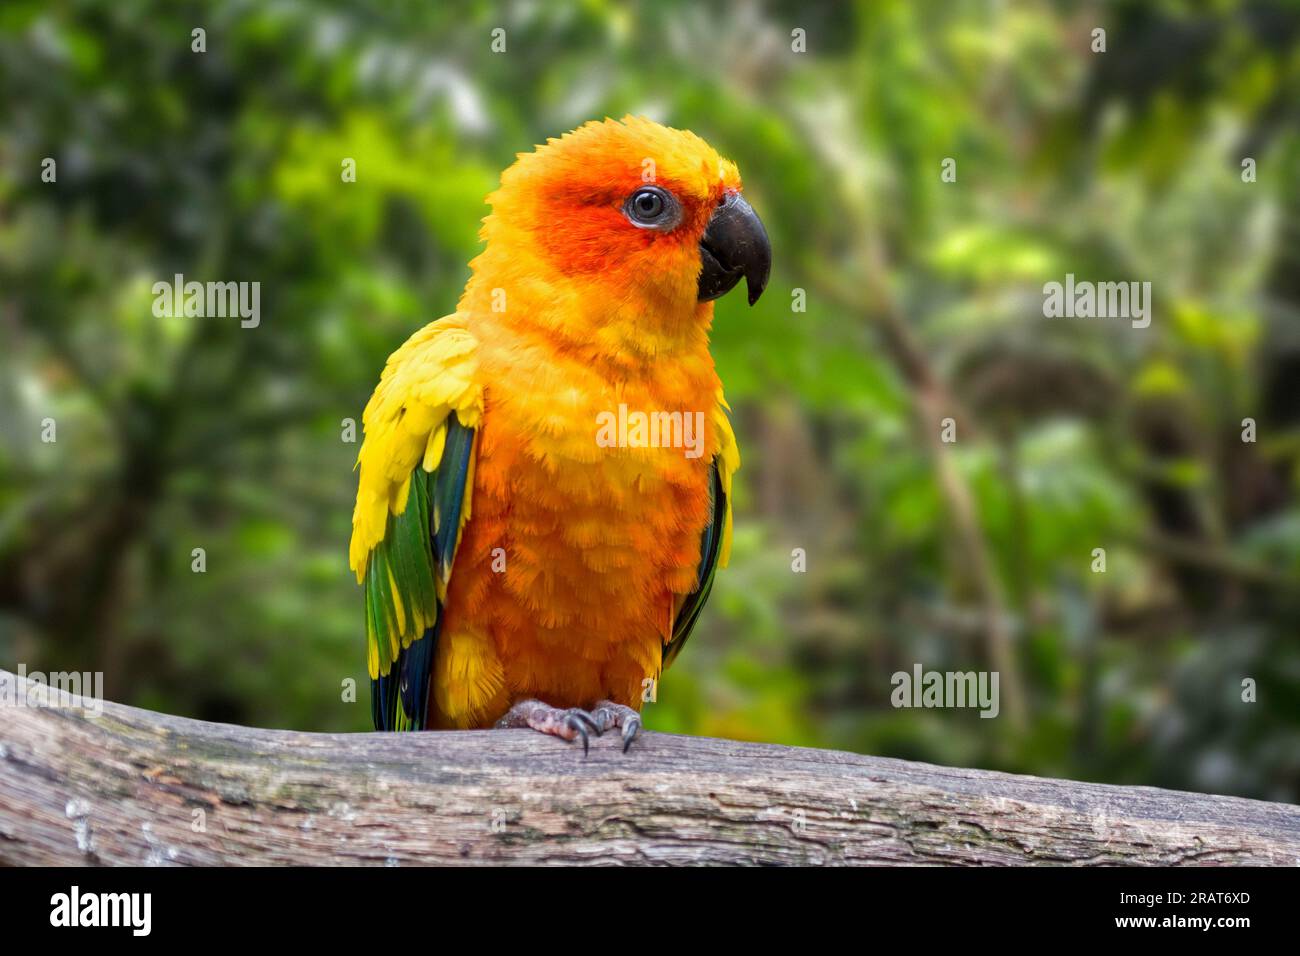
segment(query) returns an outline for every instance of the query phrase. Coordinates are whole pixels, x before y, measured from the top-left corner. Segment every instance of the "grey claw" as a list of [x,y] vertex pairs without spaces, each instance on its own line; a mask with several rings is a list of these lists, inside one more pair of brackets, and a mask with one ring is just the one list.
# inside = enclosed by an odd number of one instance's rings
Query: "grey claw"
[[593,732],[599,737],[603,731],[599,723],[593,719],[590,715],[580,710],[576,710],[570,713],[571,718],[574,718],[583,723],[587,729]]
[[625,723],[622,734],[623,744],[623,752],[626,753],[637,735],[641,727],[641,722],[639,718],[631,718]]
[[[589,755],[589,735],[587,727],[577,714],[570,714],[566,719],[566,724],[580,736],[584,750],[584,756]],[[586,723],[591,723],[588,719]]]

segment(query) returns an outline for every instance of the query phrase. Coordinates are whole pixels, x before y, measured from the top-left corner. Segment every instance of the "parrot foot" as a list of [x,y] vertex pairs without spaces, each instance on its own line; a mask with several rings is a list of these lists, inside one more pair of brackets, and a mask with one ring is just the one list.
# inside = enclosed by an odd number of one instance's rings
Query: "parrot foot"
[[591,714],[601,734],[611,727],[622,728],[623,751],[626,753],[641,729],[642,723],[640,714],[633,708],[607,700],[598,702]]
[[497,728],[527,728],[571,742],[581,738],[585,756],[589,750],[589,735],[592,731],[599,736],[603,729],[591,715],[579,708],[557,708],[535,699],[527,699],[516,703],[496,724]]

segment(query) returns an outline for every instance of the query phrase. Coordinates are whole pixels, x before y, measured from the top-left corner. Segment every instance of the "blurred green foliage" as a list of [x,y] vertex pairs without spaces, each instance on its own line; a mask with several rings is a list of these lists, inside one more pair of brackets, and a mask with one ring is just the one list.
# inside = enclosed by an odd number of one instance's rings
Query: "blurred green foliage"
[[[752,311],[735,295],[719,303],[713,342],[743,446],[734,554],[694,639],[647,712],[651,728],[850,749],[948,763],[1296,800],[1300,783],[1300,11],[1287,2],[762,4],[492,4],[6,0],[0,21],[0,665],[105,671],[108,697],[168,712],[249,724],[327,730],[367,728],[360,593],[345,566],[356,446],[339,440],[344,418],[357,418],[386,356],[415,328],[453,308],[475,251],[483,198],[515,154],[590,119],[638,112],[698,132],[739,164],[777,252],[773,284]],[[935,670],[1004,669],[1002,714],[892,709],[890,675],[918,663]],[[150,285],[173,275],[262,282],[262,324],[152,316]],[[1042,285],[1065,277],[1153,283],[1153,324],[1043,318]],[[941,419],[952,416],[959,441],[937,443]],[[341,183],[341,158],[357,159],[358,182]],[[57,159],[57,183],[40,181],[42,158]],[[807,574],[791,573],[792,549],[807,550]],[[339,699],[347,677],[361,685],[356,704]],[[207,550],[207,573],[190,571],[194,547]],[[1242,679],[1257,681],[1258,702],[1242,703]],[[43,419],[57,421],[57,443],[41,442]],[[1091,51],[1093,27],[1106,28],[1106,52]],[[1257,421],[1258,442],[1240,440],[1245,417]],[[191,52],[193,28],[206,30],[206,53]],[[1242,158],[1255,159],[1258,181],[1243,182]],[[495,27],[506,29],[506,52],[490,50]],[[956,159],[956,182],[940,178],[944,158]]]

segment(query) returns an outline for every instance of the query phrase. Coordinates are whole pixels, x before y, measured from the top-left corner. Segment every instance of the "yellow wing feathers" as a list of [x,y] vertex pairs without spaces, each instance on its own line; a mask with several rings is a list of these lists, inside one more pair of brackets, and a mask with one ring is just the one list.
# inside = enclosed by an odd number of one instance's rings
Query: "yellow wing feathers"
[[724,568],[728,566],[732,542],[732,476],[740,469],[740,457],[737,441],[730,420],[730,408],[719,389],[718,396],[718,404],[715,408],[714,417],[718,435],[718,448],[717,455],[719,476],[725,498],[725,513],[718,559],[718,566]]
[[482,387],[477,383],[476,340],[458,315],[451,315],[419,330],[390,357],[363,414],[364,440],[358,455],[360,474],[348,561],[359,582],[363,581],[369,555],[384,537],[388,515],[400,515],[406,507],[413,469],[420,464],[425,472],[433,472],[441,459],[447,438],[449,416],[454,414],[462,426],[477,428],[483,409]]

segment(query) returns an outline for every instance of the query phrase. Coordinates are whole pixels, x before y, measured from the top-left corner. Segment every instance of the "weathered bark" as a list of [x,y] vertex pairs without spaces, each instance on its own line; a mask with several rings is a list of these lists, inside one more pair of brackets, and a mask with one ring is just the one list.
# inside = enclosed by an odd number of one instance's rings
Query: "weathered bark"
[[647,733],[624,755],[612,735],[595,741],[586,759],[579,748],[526,731],[405,734],[313,734],[204,723],[107,703],[96,718],[71,697],[0,671],[0,864],[706,863],[1003,864],[1293,864],[1300,860],[1300,807],[1235,798],[1091,784],[933,766],[836,752]]

